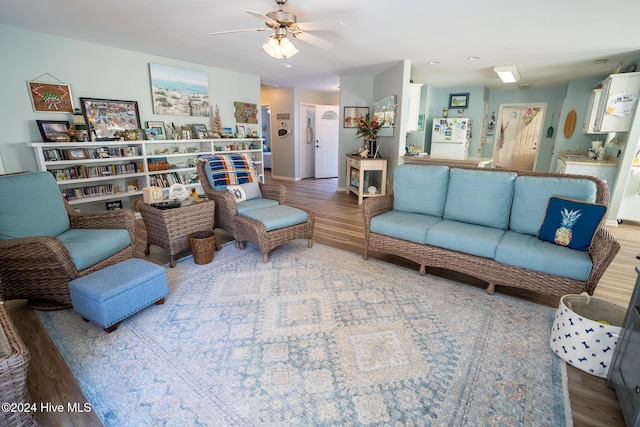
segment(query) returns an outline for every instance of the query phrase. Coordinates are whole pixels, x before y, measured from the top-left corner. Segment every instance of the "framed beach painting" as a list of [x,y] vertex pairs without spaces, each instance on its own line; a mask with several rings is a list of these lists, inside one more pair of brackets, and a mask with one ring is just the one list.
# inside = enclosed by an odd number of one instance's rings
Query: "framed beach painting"
[[190,70],[158,64],[149,63],[153,108],[154,114],[171,115],[198,116],[209,117],[211,108],[208,92],[208,73]]
[[107,100],[109,99],[85,98],[81,97],[80,100],[82,109],[88,129],[91,134],[95,133],[96,140],[114,140],[117,136],[122,135],[125,130],[134,130],[142,128],[139,114],[137,101]]
[[344,109],[344,117],[343,128],[356,128],[360,122],[360,119],[364,119],[369,112],[369,107],[365,107],[346,106]]

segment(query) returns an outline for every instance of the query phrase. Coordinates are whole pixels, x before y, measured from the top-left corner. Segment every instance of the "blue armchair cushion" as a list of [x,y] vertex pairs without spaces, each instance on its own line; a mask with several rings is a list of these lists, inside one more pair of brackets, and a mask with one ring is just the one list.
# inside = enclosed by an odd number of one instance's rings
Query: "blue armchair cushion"
[[243,153],[237,154],[223,154],[203,156],[202,159],[206,162],[205,167],[212,189],[221,186],[235,185],[249,182],[259,182],[253,158],[249,154]]
[[112,255],[128,247],[131,243],[129,232],[125,229],[70,229],[55,237],[59,239],[68,251],[77,270],[81,271],[102,261]]
[[538,234],[539,239],[577,250],[584,251],[588,251],[593,237],[607,210],[606,206],[593,203],[588,203],[555,197],[551,197],[549,200],[544,220],[542,225]]
[[38,172],[8,175],[0,177],[0,240],[6,240],[16,238],[43,236],[55,236],[69,229],[70,225],[69,219],[60,190],[51,172]]
[[516,180],[509,228],[514,231],[527,234],[532,236],[536,236],[544,219],[548,201],[553,196],[588,202],[595,202],[597,188],[595,183],[589,179],[573,178],[519,176]]

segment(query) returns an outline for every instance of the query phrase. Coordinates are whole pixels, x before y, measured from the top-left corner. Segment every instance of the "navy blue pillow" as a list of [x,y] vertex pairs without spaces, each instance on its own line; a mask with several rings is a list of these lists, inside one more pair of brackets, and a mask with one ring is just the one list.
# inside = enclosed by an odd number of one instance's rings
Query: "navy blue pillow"
[[591,203],[583,202],[555,197],[550,197],[543,223],[538,233],[539,239],[581,251],[588,251],[594,235],[607,210],[607,206]]

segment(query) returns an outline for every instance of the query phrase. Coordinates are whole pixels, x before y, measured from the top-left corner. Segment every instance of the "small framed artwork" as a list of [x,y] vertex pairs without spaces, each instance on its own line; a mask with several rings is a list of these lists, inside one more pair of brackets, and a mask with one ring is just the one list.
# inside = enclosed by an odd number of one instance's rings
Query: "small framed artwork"
[[418,119],[418,123],[417,130],[420,131],[424,131],[425,115],[426,114],[419,114]]
[[73,160],[80,159],[84,159],[86,158],[85,151],[84,149],[71,149],[69,150],[68,151],[68,157]]
[[166,140],[166,131],[164,122],[160,121],[147,121],[147,129],[150,129],[153,133],[155,137],[155,139],[160,140]]
[[359,119],[364,119],[369,112],[369,107],[344,107],[344,117],[343,128],[356,128],[361,120]]
[[121,133],[126,130],[133,130],[142,128],[139,114],[137,101],[128,101],[88,98],[81,97],[80,100],[86,123],[90,133],[95,133],[96,140],[114,140],[116,132]]
[[455,94],[449,94],[449,109],[464,109],[468,108],[469,104],[469,93],[459,93]]
[[210,138],[209,132],[204,124],[194,124],[192,125],[194,138],[201,139],[206,139]]
[[72,113],[74,109],[70,86],[63,83],[43,83],[31,81],[28,84],[33,107],[34,111],[41,112]]
[[69,132],[69,121],[36,120],[43,142],[69,142],[71,139]]
[[243,125],[237,125],[237,133],[239,138],[244,138],[244,137],[246,134],[245,126]]
[[112,201],[106,202],[106,209],[109,210],[118,210],[123,208],[123,205],[121,200],[114,200],[116,201]]

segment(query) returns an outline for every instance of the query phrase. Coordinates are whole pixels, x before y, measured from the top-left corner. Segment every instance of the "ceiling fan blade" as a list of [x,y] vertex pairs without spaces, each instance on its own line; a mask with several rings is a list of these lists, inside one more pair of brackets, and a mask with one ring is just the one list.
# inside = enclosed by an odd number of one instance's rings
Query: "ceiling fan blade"
[[275,27],[279,27],[280,25],[278,22],[267,16],[259,12],[248,10],[244,10],[244,12],[249,14],[265,22],[267,25]]
[[261,31],[267,31],[272,29],[266,28],[252,28],[254,29],[249,29],[233,30],[217,32],[209,33],[209,35],[220,35],[234,33],[244,32]]
[[294,24],[302,31],[341,31],[346,29],[346,25],[340,21],[312,21],[308,22],[302,22]]
[[302,31],[298,31],[289,33],[295,38],[312,45],[325,50],[329,50],[334,47],[334,43],[325,40],[318,37]]

